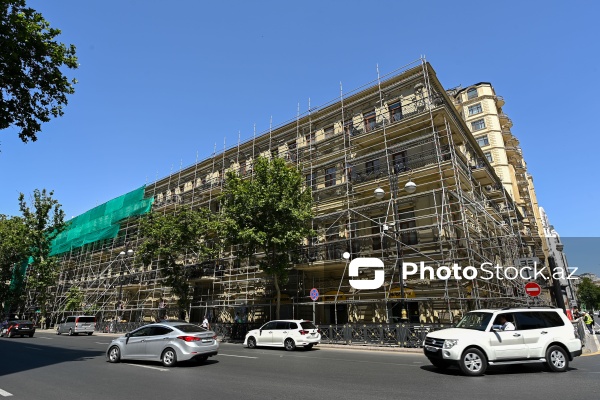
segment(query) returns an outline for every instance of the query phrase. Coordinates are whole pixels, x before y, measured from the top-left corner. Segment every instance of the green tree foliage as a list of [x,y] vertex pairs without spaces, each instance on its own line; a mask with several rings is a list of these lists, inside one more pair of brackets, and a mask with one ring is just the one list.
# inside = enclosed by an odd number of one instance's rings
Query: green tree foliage
[[76,311],[81,310],[84,300],[84,294],[79,288],[75,286],[71,286],[69,290],[66,295],[66,303],[64,309],[66,311]]
[[[9,217],[0,214],[0,303],[3,303],[4,307],[10,309],[14,302],[14,293],[10,291],[10,284],[15,266],[27,259],[29,255],[29,249],[27,237],[27,228],[22,218],[18,217]],[[4,310],[0,309],[0,313]]]
[[29,255],[33,257],[33,263],[28,266],[27,290],[32,290],[36,297],[34,301],[40,308],[42,315],[46,315],[46,311],[51,296],[48,292],[48,286],[55,286],[58,277],[59,263],[57,258],[49,256],[52,241],[64,228],[64,213],[58,201],[53,198],[54,192],[36,189],[33,194],[31,207],[26,203],[24,194],[20,193],[19,200],[20,210],[27,229],[27,242],[29,249]]
[[600,306],[600,287],[594,284],[590,278],[583,278],[581,282],[578,287],[577,294],[579,301],[585,305],[588,310],[594,309],[598,309]]
[[287,165],[283,159],[277,158],[271,160],[261,157],[256,160],[254,167],[254,176],[250,179],[243,179],[232,171],[228,171],[223,193],[221,199],[223,216],[228,239],[248,255],[262,249],[266,256],[259,261],[260,268],[273,277],[276,293],[276,318],[280,316],[281,283],[285,283],[292,261],[291,255],[302,243],[305,238],[312,234],[310,223],[312,219],[312,196],[310,190],[304,187],[301,173],[294,168]]
[[189,270],[183,265],[183,256],[192,256],[198,260],[214,258],[218,254],[220,244],[219,221],[216,215],[204,208],[193,210],[185,208],[168,215],[153,213],[142,217],[140,224],[140,235],[143,240],[137,251],[136,255],[146,266],[156,261],[166,279],[166,283],[177,298],[177,304],[180,315],[188,309],[190,302],[189,293],[190,289],[189,276]]
[[78,67],[74,45],[67,46],[54,40],[62,31],[51,27],[41,14],[26,6],[25,0],[1,0],[0,5],[0,66],[0,130],[14,125],[19,131],[19,137],[24,142],[37,141],[37,133],[41,131],[41,123],[48,122],[50,118],[63,115],[63,106],[68,104],[67,95],[74,93],[75,79],[71,80],[64,76],[61,70],[63,66],[73,69]]

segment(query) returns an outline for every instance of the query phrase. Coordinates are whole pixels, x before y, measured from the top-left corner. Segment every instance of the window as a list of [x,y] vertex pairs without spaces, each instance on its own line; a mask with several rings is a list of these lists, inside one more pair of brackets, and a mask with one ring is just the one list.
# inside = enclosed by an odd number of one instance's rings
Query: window
[[406,151],[401,151],[401,152],[394,154],[393,157],[394,172],[397,173],[405,171],[407,168],[407,156]]
[[150,336],[160,336],[170,334],[168,333],[172,332],[172,329],[167,327],[155,326],[150,333],[149,337]]
[[489,144],[488,136],[487,135],[480,137],[476,138],[477,143],[481,146],[480,147],[488,146]]
[[324,129],[324,135],[325,139],[329,139],[329,138],[333,137],[334,133],[334,126],[332,125]]
[[394,122],[400,121],[402,118],[402,110],[401,103],[399,100],[398,102],[391,104],[388,108],[392,124]]
[[364,119],[365,131],[368,132],[374,130],[376,127],[376,115],[375,111],[370,111],[372,112],[367,113],[364,115]]
[[474,121],[471,123],[471,127],[473,132],[476,131],[481,130],[485,128],[485,121],[484,119],[481,119]]
[[556,312],[546,311],[548,312],[522,312],[516,313],[516,319],[520,330],[540,329],[560,326],[564,326],[564,322]]
[[376,160],[369,161],[365,163],[365,168],[367,176],[368,175],[380,172],[380,166],[379,159],[374,159]]
[[306,144],[309,145],[311,145],[315,143],[316,139],[315,133],[314,132],[306,135],[305,136]]
[[347,135],[355,135],[356,133],[353,125],[353,121],[352,119],[348,119],[350,120],[344,122],[344,133]]
[[416,224],[414,212],[413,210],[406,210],[398,212],[401,234],[401,240],[403,244],[408,245],[413,245],[418,244],[418,239],[416,229]]
[[493,158],[491,152],[484,152],[484,154],[487,160],[491,163],[493,162]]
[[296,142],[295,140],[287,143],[288,151],[288,158],[292,161],[296,161],[297,156],[296,147],[297,149]]
[[469,116],[481,113],[482,111],[482,107],[481,103],[478,103],[474,105],[468,107],[468,110]]
[[477,97],[478,96],[477,89],[478,88],[472,88],[467,91],[467,97],[469,100]]
[[326,169],[325,174],[325,186],[327,187],[334,186],[336,183],[336,167],[331,167]]
[[317,188],[317,174],[314,172],[310,174],[308,174],[305,176],[306,180],[306,186],[311,188],[312,190],[316,190]]

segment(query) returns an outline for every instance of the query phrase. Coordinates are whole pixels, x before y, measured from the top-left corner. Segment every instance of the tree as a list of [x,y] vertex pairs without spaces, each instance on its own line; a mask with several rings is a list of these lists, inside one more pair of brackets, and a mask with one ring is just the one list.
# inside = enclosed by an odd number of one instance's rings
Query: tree
[[30,8],[26,7],[25,0],[5,0],[0,3],[0,85],[0,130],[13,126],[19,128],[19,137],[24,142],[37,141],[37,133],[41,131],[41,123],[48,122],[50,118],[64,115],[63,106],[68,104],[67,95],[74,93],[75,79],[70,80],[60,71],[63,66],[73,69],[78,67],[74,45],[67,46],[54,40],[62,31],[51,27],[41,14]]
[[66,311],[76,311],[81,310],[84,302],[84,294],[79,287],[71,286],[69,290],[66,295],[66,303],[64,309]]
[[286,282],[289,270],[292,265],[291,254],[312,232],[310,225],[312,218],[312,196],[309,188],[304,188],[302,176],[298,170],[286,164],[283,159],[277,158],[270,160],[260,156],[254,164],[254,176],[250,179],[243,179],[232,171],[228,171],[221,200],[223,216],[228,239],[244,253],[248,255],[262,248],[266,256],[259,261],[260,267],[273,278],[276,294],[276,317],[280,318],[281,284]]
[[189,269],[184,265],[183,256],[192,255],[198,259],[212,259],[219,251],[219,219],[206,208],[193,210],[185,208],[170,214],[165,215],[153,213],[143,217],[140,222],[140,235],[143,240],[137,251],[137,257],[141,259],[144,265],[150,265],[155,259],[166,278],[166,283],[177,297],[177,304],[180,315],[184,314],[190,305],[189,292],[190,288],[189,277]]
[[600,287],[594,284],[592,280],[586,277],[582,279],[582,280],[578,287],[577,294],[578,300],[585,305],[588,310],[597,309],[600,304]]
[[[8,283],[12,281],[16,266],[28,258],[29,254],[29,248],[27,238],[27,228],[22,218],[18,217],[9,217],[0,214],[0,302],[4,302],[4,308],[9,312],[15,304],[15,292],[11,291]],[[0,313],[4,310],[0,309]]]
[[54,192],[36,189],[33,194],[31,207],[26,203],[24,194],[20,193],[19,200],[20,210],[27,229],[27,243],[30,255],[34,261],[28,266],[27,289],[32,290],[35,296],[33,301],[39,305],[42,315],[46,315],[46,310],[49,305],[50,296],[47,288],[56,284],[60,264],[56,257],[50,257],[51,243],[64,228],[64,212],[57,200],[53,199]]

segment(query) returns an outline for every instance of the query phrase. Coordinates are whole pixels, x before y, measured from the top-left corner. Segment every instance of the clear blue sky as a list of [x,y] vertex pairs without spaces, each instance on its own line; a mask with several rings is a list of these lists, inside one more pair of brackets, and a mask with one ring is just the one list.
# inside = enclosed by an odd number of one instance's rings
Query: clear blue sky
[[[339,81],[348,91],[376,78],[376,63],[385,74],[425,55],[446,88],[489,80],[506,102],[504,111],[511,117],[538,194],[539,204],[545,208],[553,225],[563,237],[600,237],[598,154],[600,138],[594,121],[600,107],[598,24],[600,6],[595,1],[515,1],[493,2],[471,1],[377,1],[229,2],[113,0],[97,1],[29,0],[27,4],[43,13],[53,26],[62,29],[61,41],[76,44],[80,68],[68,73],[80,80],[63,117],[44,125],[37,142],[22,145],[13,129],[0,132],[0,214],[17,215],[19,191],[29,195],[36,188],[53,189],[69,218],[187,165],[212,154],[214,143],[222,150],[224,137],[233,146],[240,130],[242,139],[251,138],[254,122],[259,133],[268,129],[271,115],[275,125],[295,117],[298,102],[304,112],[310,103],[316,106],[339,96]],[[592,259],[588,269],[600,269]]]

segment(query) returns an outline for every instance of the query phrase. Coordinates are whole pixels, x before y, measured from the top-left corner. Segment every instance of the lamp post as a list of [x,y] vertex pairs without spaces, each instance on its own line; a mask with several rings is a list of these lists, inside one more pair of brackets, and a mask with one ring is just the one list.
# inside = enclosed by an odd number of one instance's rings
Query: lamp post
[[[397,256],[396,261],[396,269],[399,273],[399,279],[401,303],[401,320],[404,321],[408,320],[407,310],[405,308],[404,279],[401,266],[402,262],[401,255],[402,250],[401,246],[402,244],[399,229],[399,214],[397,206],[398,188],[398,177],[396,172],[389,174],[389,180],[391,192],[391,196],[390,200],[392,203],[395,223],[394,236],[395,239]],[[408,182],[405,184],[404,189],[407,193],[411,194],[415,192],[418,186],[412,180],[412,170],[409,169],[410,173]],[[382,199],[385,195],[385,191],[379,186],[374,190],[374,196],[378,199]],[[386,225],[382,228],[386,231],[390,228]]]
[[118,254],[121,261],[119,278],[119,282],[120,286],[119,287],[117,307],[116,314],[116,320],[120,319],[118,315],[119,311],[123,309],[122,300],[123,275],[124,271],[123,272],[123,267],[125,262],[125,258],[129,258],[129,257],[133,256],[134,252],[131,248],[126,251],[122,251]]

